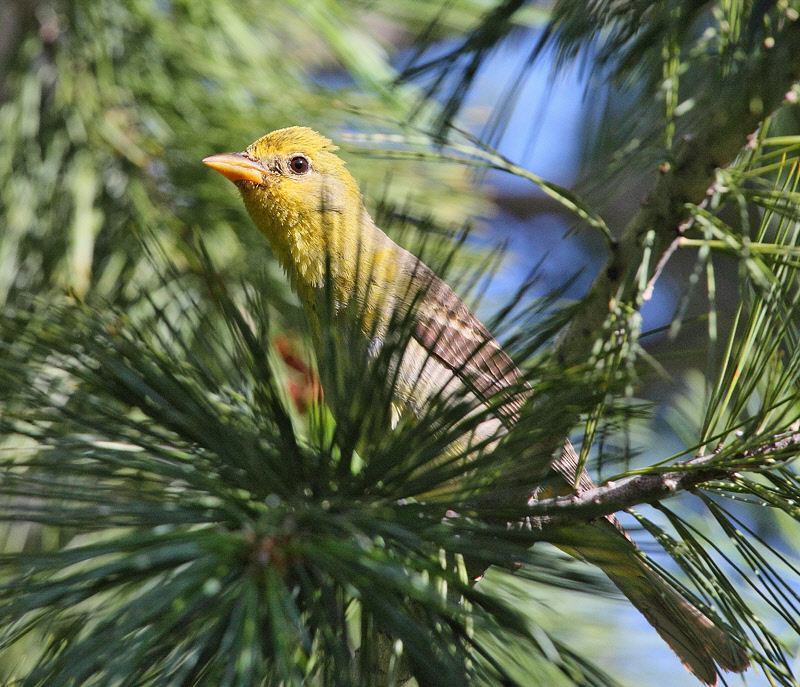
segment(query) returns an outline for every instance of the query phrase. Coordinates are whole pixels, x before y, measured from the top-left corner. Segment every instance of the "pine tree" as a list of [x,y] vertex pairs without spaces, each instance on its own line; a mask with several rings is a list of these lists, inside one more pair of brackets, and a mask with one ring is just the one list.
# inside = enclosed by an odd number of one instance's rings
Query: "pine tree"
[[[396,685],[413,677],[421,685],[613,685],[618,683],[548,626],[530,592],[615,595],[600,574],[542,544],[556,539],[556,526],[625,511],[642,526],[635,535],[657,566],[707,614],[720,620],[774,684],[795,685],[789,650],[800,630],[795,539],[800,487],[793,461],[797,444],[798,168],[795,80],[800,72],[800,14],[792,3],[556,2],[545,15],[518,1],[443,4],[361,3],[109,0],[11,1],[0,8],[0,429],[1,435],[0,674],[5,685]],[[314,362],[303,343],[299,309],[229,189],[203,170],[200,159],[292,122],[328,129],[347,123],[355,174],[388,157],[396,173],[378,200],[385,220],[409,219],[406,239],[451,281],[479,289],[491,259],[475,269],[438,226],[463,224],[476,208],[472,170],[499,169],[529,180],[606,241],[608,258],[585,299],[565,305],[560,291],[533,300],[523,288],[491,324],[535,391],[520,420],[499,445],[455,461],[444,452],[482,419],[465,400],[438,398],[417,422],[390,423],[391,373],[409,333],[401,315],[381,356],[340,356],[336,330],[329,331],[329,354]],[[616,90],[595,152],[603,182],[623,188],[646,179],[647,196],[625,226],[614,226],[596,201],[599,182],[584,188],[590,201],[513,164],[490,147],[510,105],[500,103],[482,138],[461,131],[458,117],[486,56],[532,24],[545,27],[530,63],[554,51],[558,69],[577,61]],[[637,392],[662,371],[657,354],[644,349],[640,310],[674,254],[692,255],[692,277],[668,332],[673,350],[692,327],[704,326],[705,376],[680,398],[663,382],[669,412],[684,413],[685,449],[634,469],[628,444],[654,413]],[[579,446],[580,464],[614,477],[587,493],[528,501],[567,435]],[[398,74],[373,36],[378,17],[403,28],[416,50]],[[320,400],[314,365],[339,365],[353,393],[327,405]],[[730,322],[717,310],[717,276],[734,264],[736,283]],[[318,75],[335,64],[357,85],[336,91]],[[453,48],[428,61],[426,47],[445,36]],[[407,187],[422,187],[414,204],[401,205]],[[701,318],[685,314],[698,301],[707,306]],[[536,454],[520,465],[521,448],[533,446]],[[435,201],[431,218],[420,217],[425,202]]]

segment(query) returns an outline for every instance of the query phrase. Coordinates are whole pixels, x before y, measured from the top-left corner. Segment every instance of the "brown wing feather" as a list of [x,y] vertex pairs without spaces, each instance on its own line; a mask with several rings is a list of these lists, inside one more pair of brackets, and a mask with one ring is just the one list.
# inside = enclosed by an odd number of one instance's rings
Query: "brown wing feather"
[[[466,383],[481,400],[498,404],[498,415],[507,424],[512,424],[518,417],[519,411],[531,391],[518,368],[486,328],[448,285],[422,263],[416,263],[416,276],[427,288],[416,316],[412,336],[440,362]],[[568,440],[559,458],[554,461],[553,467],[571,486],[574,482],[579,457]],[[593,488],[594,484],[586,472],[582,471],[578,483],[578,492]]]
[[530,395],[530,389],[524,381],[518,368],[484,326],[448,285],[423,266],[417,268],[417,277],[428,286],[415,318],[413,337],[442,364],[459,377],[477,397],[486,402],[498,403],[498,413],[505,422],[513,422],[526,398]]

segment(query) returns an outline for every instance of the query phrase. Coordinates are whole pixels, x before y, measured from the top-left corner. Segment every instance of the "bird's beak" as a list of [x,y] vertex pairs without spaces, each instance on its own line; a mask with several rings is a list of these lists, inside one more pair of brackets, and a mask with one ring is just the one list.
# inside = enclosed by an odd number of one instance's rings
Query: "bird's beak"
[[232,181],[250,181],[259,184],[263,183],[263,177],[265,170],[259,163],[247,157],[241,153],[224,153],[210,156],[203,159],[202,162]]

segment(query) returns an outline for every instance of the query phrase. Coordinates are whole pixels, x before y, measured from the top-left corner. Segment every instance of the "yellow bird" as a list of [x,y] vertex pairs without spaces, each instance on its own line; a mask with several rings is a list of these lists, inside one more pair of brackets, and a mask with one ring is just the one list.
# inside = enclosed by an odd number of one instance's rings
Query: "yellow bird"
[[[398,407],[418,415],[435,394],[464,393],[465,386],[480,399],[499,399],[505,390],[509,396],[501,403],[496,415],[479,423],[477,440],[501,436],[507,423],[514,420],[524,400],[520,393],[521,373],[484,326],[454,292],[421,261],[394,242],[378,228],[365,209],[359,189],[330,140],[305,127],[291,127],[272,132],[253,143],[242,153],[216,154],[202,161],[235,183],[257,228],[266,236],[301,301],[313,331],[319,337],[321,313],[333,296],[334,307],[356,301],[367,348],[373,352],[388,324],[392,311],[413,305],[413,335],[402,357],[395,394]],[[688,601],[650,566],[642,554],[613,517],[569,527],[569,545],[561,548],[600,567],[653,626],[691,672],[707,685],[716,684],[718,670],[742,672],[750,665],[745,654],[728,633]],[[574,484],[577,459],[569,443],[553,467],[568,485]],[[578,481],[581,491],[594,486],[585,472]]]

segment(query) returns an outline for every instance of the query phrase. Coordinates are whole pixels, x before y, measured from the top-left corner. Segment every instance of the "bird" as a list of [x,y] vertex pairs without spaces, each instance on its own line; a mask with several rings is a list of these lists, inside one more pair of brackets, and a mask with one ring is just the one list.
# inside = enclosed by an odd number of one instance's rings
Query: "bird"
[[[331,140],[308,127],[294,126],[270,132],[241,152],[216,154],[204,158],[202,162],[234,183],[256,228],[265,236],[303,306],[313,337],[319,341],[322,311],[332,299],[334,304],[357,303],[360,328],[369,351],[379,350],[388,326],[388,314],[404,307],[412,310],[411,335],[399,365],[395,394],[398,413],[421,413],[431,398],[463,393],[465,386],[481,400],[509,396],[478,425],[479,439],[502,435],[505,427],[516,420],[529,392],[519,393],[524,384],[521,372],[503,348],[457,294],[421,260],[397,244],[379,228],[367,212],[360,189]],[[715,685],[720,671],[743,672],[749,667],[749,658],[728,630],[707,616],[654,569],[613,515],[590,522],[570,524],[565,551],[599,567],[650,623],[692,674],[705,684]],[[595,486],[585,471],[576,477],[578,458],[569,440],[551,468],[565,487],[575,485],[578,493]],[[340,317],[352,317],[346,307]]]

